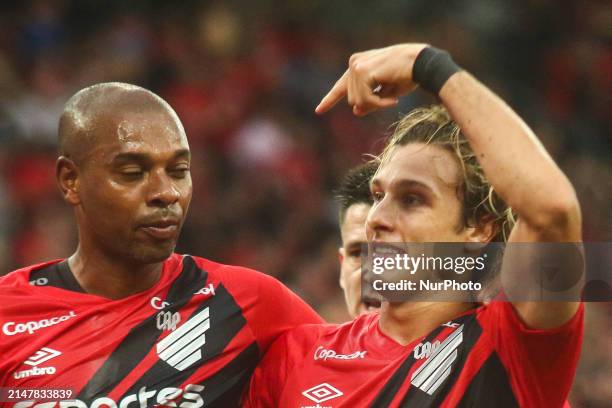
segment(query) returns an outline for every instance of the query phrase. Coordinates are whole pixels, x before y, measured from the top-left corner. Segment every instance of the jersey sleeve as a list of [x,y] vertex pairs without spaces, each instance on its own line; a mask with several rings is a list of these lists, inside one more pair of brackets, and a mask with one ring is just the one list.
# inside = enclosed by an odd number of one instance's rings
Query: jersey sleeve
[[563,407],[572,384],[578,361],[582,342],[584,318],[584,304],[581,304],[575,315],[567,322],[559,327],[551,329],[531,329],[521,319],[512,304],[506,301],[496,301],[483,308],[483,313],[478,317],[482,325],[490,334],[494,349],[498,354],[509,375],[512,387],[522,407]]
[[253,331],[257,339],[262,352],[265,352],[275,339],[284,333],[298,326],[306,324],[315,324],[324,323],[321,317],[308,305],[295,294],[280,282],[274,278],[263,274],[259,282],[259,297],[257,307],[258,311],[253,317],[250,322]]
[[209,270],[216,281],[226,287],[239,306],[247,321],[248,326],[256,340],[261,354],[265,353],[275,339],[282,334],[300,325],[325,323],[321,317],[309,306],[294,293],[279,281],[273,277],[252,269],[243,267],[219,264],[200,258],[194,258],[199,265],[205,270]]
[[287,376],[289,371],[288,364],[290,364],[287,352],[289,349],[289,337],[287,332],[285,335],[281,335],[270,347],[268,351],[255,370],[251,378],[249,386],[243,396],[243,400],[241,406],[244,408],[275,408],[279,406],[279,402],[282,391],[282,385],[286,383]]

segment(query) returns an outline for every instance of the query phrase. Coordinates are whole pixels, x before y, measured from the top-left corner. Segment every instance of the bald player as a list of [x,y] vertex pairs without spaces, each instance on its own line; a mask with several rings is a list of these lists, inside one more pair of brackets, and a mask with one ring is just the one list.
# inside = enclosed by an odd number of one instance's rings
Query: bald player
[[318,315],[285,287],[271,277],[246,268],[219,264],[202,258],[173,253],[192,195],[189,146],[182,124],[173,109],[158,96],[143,88],[121,83],[103,83],[81,90],[68,101],[59,124],[59,154],[56,167],[57,182],[65,201],[74,209],[79,238],[75,252],[68,258],[26,267],[0,278],[0,386],[0,405],[14,407],[139,407],[162,406],[185,407],[235,407],[244,385],[263,353],[279,334],[300,324],[321,322]]
[[378,309],[381,302],[375,294],[362,294],[361,281],[362,246],[367,243],[365,225],[367,216],[373,202],[370,191],[369,183],[377,168],[375,162],[368,162],[350,170],[342,181],[336,192],[336,197],[339,207],[339,222],[342,244],[339,249],[340,271],[339,283],[344,293],[345,301],[349,315],[354,318],[363,313]]

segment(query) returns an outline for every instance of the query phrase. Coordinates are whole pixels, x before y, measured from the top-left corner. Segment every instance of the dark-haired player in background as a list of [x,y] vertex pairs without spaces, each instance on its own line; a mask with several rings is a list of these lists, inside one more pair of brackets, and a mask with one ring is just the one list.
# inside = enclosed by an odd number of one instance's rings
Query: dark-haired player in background
[[[352,55],[348,69],[316,109],[322,114],[345,96],[357,116],[398,103],[396,98],[411,91],[417,84],[438,96],[445,107],[417,109],[401,119],[387,145],[371,185],[374,202],[367,219],[367,239],[372,243],[460,242],[480,245],[508,237],[508,243],[581,242],[581,215],[573,187],[524,122],[498,97],[455,64],[445,52],[420,44],[404,44]],[[584,307],[579,301],[539,302],[529,298],[481,305],[462,301],[444,302],[431,301],[383,302],[380,313],[365,314],[344,325],[304,325],[285,334],[275,342],[253,376],[245,405],[251,407],[517,407],[563,407],[574,376],[582,340]],[[540,265],[533,257],[509,258],[507,248],[500,271],[502,281],[525,279],[526,266]],[[567,290],[568,300],[579,300],[580,284]],[[509,204],[519,219],[511,229]],[[574,264],[578,274],[583,266]]]
[[361,282],[361,274],[362,252],[363,245],[367,242],[365,226],[367,215],[372,205],[372,199],[369,184],[372,177],[375,173],[377,167],[374,162],[368,162],[350,170],[341,182],[336,192],[336,197],[339,207],[339,223],[342,245],[339,249],[340,269],[339,283],[344,293],[345,301],[349,315],[354,318],[363,313],[378,309],[380,305],[379,297],[374,294],[362,295]]
[[59,122],[59,156],[56,168],[57,180],[65,201],[73,207],[79,232],[78,247],[71,257],[25,268],[0,278],[0,381],[3,406],[26,407],[130,407],[134,406],[223,407],[236,406],[243,388],[262,354],[279,334],[299,324],[321,322],[315,312],[275,279],[247,268],[223,265],[201,258],[173,253],[192,195],[189,145],[182,125],[173,109],[160,97],[138,86],[107,82],[83,89],[69,100]]

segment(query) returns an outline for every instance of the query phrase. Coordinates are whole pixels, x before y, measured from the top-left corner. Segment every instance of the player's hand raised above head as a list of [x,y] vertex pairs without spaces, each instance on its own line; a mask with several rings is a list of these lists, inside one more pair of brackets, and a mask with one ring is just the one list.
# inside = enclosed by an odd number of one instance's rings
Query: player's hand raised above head
[[412,91],[416,86],[412,80],[413,64],[420,51],[426,48],[428,44],[411,43],[397,45],[351,54],[347,70],[318,105],[315,111],[319,114],[327,112],[339,101],[346,96],[348,103],[352,108],[355,115],[362,116],[379,109],[385,108],[396,105],[399,97]]

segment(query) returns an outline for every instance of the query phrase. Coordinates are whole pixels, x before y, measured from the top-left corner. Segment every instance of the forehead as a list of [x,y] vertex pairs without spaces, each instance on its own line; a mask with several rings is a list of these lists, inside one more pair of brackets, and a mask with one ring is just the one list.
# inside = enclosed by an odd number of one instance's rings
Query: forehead
[[461,170],[458,162],[453,153],[437,145],[420,143],[410,143],[406,145],[394,147],[386,161],[382,163],[373,179],[373,184],[379,184],[387,188],[391,188],[406,180],[412,180],[423,184],[438,193],[450,188],[454,190],[460,180]]
[[182,126],[177,122],[173,116],[165,112],[130,112],[117,114],[102,114],[97,118],[94,132],[95,136],[95,146],[93,150],[107,154],[130,151],[154,154],[188,148],[188,142]]
[[341,233],[344,244],[345,243],[350,240],[356,240],[365,241],[366,239],[365,224],[368,213],[371,207],[369,204],[363,203],[357,203],[352,205],[346,210],[344,222],[342,224],[341,229]]

